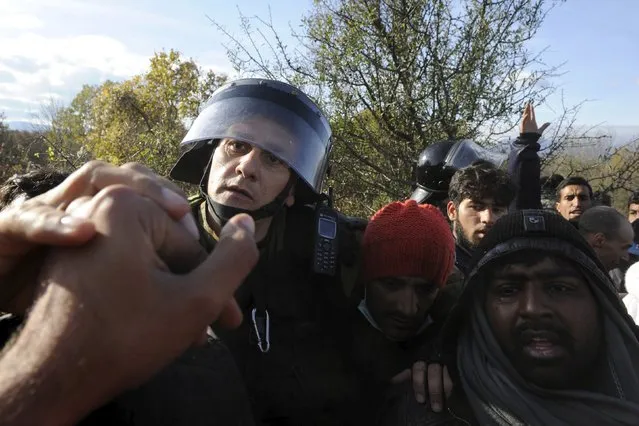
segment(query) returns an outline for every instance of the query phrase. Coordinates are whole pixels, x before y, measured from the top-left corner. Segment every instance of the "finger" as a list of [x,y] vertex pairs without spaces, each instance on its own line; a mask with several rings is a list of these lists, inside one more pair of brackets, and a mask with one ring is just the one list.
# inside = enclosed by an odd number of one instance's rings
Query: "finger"
[[72,173],[60,184],[46,193],[33,198],[43,203],[61,209],[65,209],[74,200],[83,196],[92,196],[99,191],[91,185],[92,176],[97,169],[107,167],[115,168],[115,166],[109,164],[101,161],[92,161],[85,164],[77,170]]
[[530,115],[533,122],[536,122],[536,117],[534,108],[531,103],[530,106]]
[[170,180],[162,176],[158,175],[150,169],[145,166],[138,163],[127,163],[123,165],[122,164],[121,168],[128,169],[151,177],[158,180],[161,184],[186,199],[188,197],[180,187]]
[[[166,268],[174,274],[188,274],[206,260],[207,253],[194,236],[188,226],[184,226],[184,219],[191,219],[191,225],[194,229],[197,237],[197,229],[193,217],[189,212],[180,222],[174,220],[154,202],[149,199],[131,192],[128,198],[128,204],[132,205],[137,203],[138,207],[131,210],[131,217],[127,220],[139,220],[147,230],[147,234],[150,238],[154,249]],[[103,190],[94,197],[96,203],[102,197],[115,191],[120,188],[130,192],[130,188],[114,185]],[[80,211],[90,217],[91,212],[81,208]],[[77,209],[74,214],[79,214]]]
[[82,245],[95,235],[95,226],[88,220],[72,216],[49,206],[38,203],[26,202],[19,207],[6,209],[0,213],[0,253],[5,253],[7,249],[13,254],[19,254],[28,250],[34,244],[57,245],[55,246]]
[[443,402],[443,394],[442,371],[442,366],[439,364],[429,364],[428,367],[428,389],[430,402],[433,412],[439,412],[442,410]]
[[412,373],[411,369],[406,369],[399,373],[393,377],[392,376],[390,383],[394,385],[395,385],[403,383],[412,379]]
[[527,130],[530,120],[530,104],[526,104],[522,117],[522,119],[520,125],[520,132],[524,134]]
[[173,219],[179,219],[191,210],[186,198],[176,186],[157,176],[139,172],[130,168],[101,167],[95,170],[91,180],[92,186],[100,190],[108,186],[117,184],[124,185],[132,189],[140,195],[148,198],[159,204]]
[[85,196],[93,196],[101,190],[113,185],[123,185],[133,190],[142,196],[149,198],[157,203],[175,219],[179,219],[190,210],[188,202],[180,193],[174,191],[175,185],[169,183],[154,175],[145,174],[129,168],[120,168],[97,160],[86,164],[72,174],[60,185],[42,196],[34,198],[44,203],[64,209],[75,199]]
[[419,361],[414,363],[412,369],[412,380],[415,397],[418,403],[423,404],[426,400],[425,377],[426,365],[424,361]]
[[548,123],[544,123],[539,129],[538,132],[539,134],[543,134],[544,131],[549,127],[551,123],[547,122]]
[[91,197],[89,196],[83,196],[74,200],[66,207],[65,212],[69,214],[73,214],[73,212],[79,209],[80,209],[89,202],[91,201]]
[[223,309],[217,321],[218,324],[223,327],[229,329],[234,329],[240,326],[242,322],[243,318],[242,312],[234,298],[231,298],[227,303]]
[[180,223],[172,221],[172,219],[166,217],[158,219],[170,222],[165,225],[165,231],[159,244],[156,249],[158,255],[172,273],[177,274],[186,274],[192,271],[207,259],[207,252],[191,234]]
[[253,221],[248,215],[243,214],[232,217],[222,230],[219,240],[212,254],[197,268],[188,277],[189,283],[187,287],[190,292],[186,295],[191,298],[191,303],[193,310],[205,316],[206,323],[210,324],[216,321],[225,308],[236,290],[250,272],[257,262],[259,253],[254,238],[255,226]]
[[444,391],[446,398],[449,398],[452,393],[453,387],[453,383],[449,373],[448,370],[447,366],[444,366],[443,373],[443,383]]

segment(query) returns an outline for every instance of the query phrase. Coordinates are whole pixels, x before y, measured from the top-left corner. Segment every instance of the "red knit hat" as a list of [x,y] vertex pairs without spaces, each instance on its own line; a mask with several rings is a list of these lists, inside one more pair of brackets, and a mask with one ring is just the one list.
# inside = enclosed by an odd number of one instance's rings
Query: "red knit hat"
[[453,268],[455,252],[454,239],[448,223],[441,212],[434,206],[426,204],[417,204],[413,199],[403,202],[394,202],[380,209],[371,219],[365,231],[362,248],[362,265],[360,276],[363,282],[388,277],[406,276],[411,277],[423,277],[440,287],[444,285]]

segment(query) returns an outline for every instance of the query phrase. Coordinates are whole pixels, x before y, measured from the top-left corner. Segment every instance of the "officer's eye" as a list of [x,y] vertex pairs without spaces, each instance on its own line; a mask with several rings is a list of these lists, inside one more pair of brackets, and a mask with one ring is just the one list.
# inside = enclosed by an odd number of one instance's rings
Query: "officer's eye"
[[227,151],[232,154],[238,155],[242,155],[247,153],[252,149],[249,143],[233,140],[228,140],[225,145]]
[[269,165],[276,166],[284,165],[284,164],[279,158],[272,154],[267,152],[264,152],[264,156],[265,160]]

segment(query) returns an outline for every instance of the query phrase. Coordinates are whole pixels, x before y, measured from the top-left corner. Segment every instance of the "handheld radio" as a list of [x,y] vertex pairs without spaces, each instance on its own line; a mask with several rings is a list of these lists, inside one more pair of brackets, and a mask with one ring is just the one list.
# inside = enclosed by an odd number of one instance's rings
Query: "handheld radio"
[[313,270],[315,273],[332,276],[336,274],[338,258],[338,214],[332,207],[332,193],[329,197],[328,205],[319,204],[316,212],[315,227],[315,236],[313,258]]

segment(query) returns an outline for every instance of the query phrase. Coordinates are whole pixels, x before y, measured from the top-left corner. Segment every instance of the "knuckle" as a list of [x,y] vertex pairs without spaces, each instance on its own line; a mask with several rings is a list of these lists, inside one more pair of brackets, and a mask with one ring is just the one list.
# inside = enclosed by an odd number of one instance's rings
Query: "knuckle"
[[91,178],[95,172],[103,167],[108,166],[108,163],[98,160],[93,160],[86,163],[75,172],[80,176]]
[[147,167],[144,166],[139,163],[133,162],[129,162],[122,165],[121,168],[135,171],[143,173],[146,173],[150,171]]
[[138,205],[140,200],[136,193],[128,187],[120,185],[113,185],[104,189],[96,196],[94,200],[96,207],[96,213],[99,212],[108,215],[123,213],[128,213],[134,211]]
[[77,182],[78,181],[82,181],[87,183],[91,183],[94,181],[96,172],[103,167],[107,165],[105,162],[97,160],[93,160],[88,162],[83,165],[70,176],[70,178]]
[[36,205],[25,209],[15,210],[13,213],[12,220],[24,229],[27,236],[32,237],[44,231],[54,229],[63,213],[55,208],[43,205]]
[[161,190],[161,185],[154,179],[144,174],[137,173],[132,176],[133,186],[140,191],[143,195],[154,195],[158,194]]
[[428,374],[430,375],[434,375],[441,374],[441,365],[437,363],[433,363],[428,365]]
[[88,162],[81,166],[79,170],[84,170],[91,171],[109,164],[105,162],[100,160],[92,160]]

